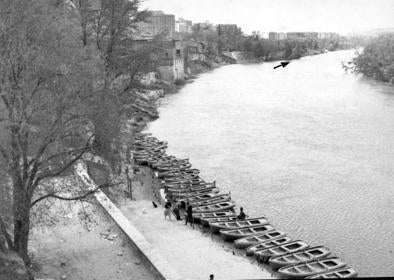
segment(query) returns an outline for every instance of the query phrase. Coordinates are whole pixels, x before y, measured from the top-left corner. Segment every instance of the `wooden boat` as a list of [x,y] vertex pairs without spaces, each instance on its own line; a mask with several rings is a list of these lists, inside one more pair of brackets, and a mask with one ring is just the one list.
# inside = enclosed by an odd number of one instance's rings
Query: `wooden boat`
[[236,216],[236,214],[235,212],[230,210],[225,210],[227,211],[210,212],[204,213],[203,212],[199,213],[193,213],[193,216],[195,220],[201,220],[201,224],[205,224],[205,222],[208,227],[208,220],[211,218],[228,217],[232,216]]
[[229,222],[223,222],[211,223],[209,224],[210,228],[213,233],[219,232],[219,230],[229,230],[242,228],[256,226],[267,224],[268,224],[268,220],[264,217],[258,217],[256,218],[251,218]]
[[191,207],[198,207],[206,205],[210,205],[223,202],[229,201],[231,200],[231,196],[227,194],[224,194],[208,200],[198,201],[196,201],[189,204],[193,206]]
[[186,199],[190,203],[198,202],[221,198],[225,196],[229,196],[229,194],[220,194],[212,192],[211,192],[203,194],[195,195],[192,194],[187,196],[184,200],[186,201]]
[[306,262],[315,260],[320,259],[326,257],[330,254],[330,250],[328,248],[321,246],[315,246],[317,247],[312,247],[307,249],[303,251],[296,252],[289,254],[284,255],[275,257],[271,257],[268,261],[270,266],[274,269],[277,269],[281,267],[296,264],[303,262]]
[[179,200],[183,200],[186,202],[190,196],[191,197],[198,196],[207,194],[211,194],[218,195],[219,193],[219,189],[215,188],[216,189],[213,189],[205,191],[204,190],[196,192],[184,193],[172,193],[171,196],[179,201]]
[[279,256],[280,255],[287,254],[307,249],[310,246],[305,242],[300,240],[296,240],[279,246],[261,250],[258,251],[254,254],[256,259],[260,262],[265,262],[271,257]]
[[190,183],[190,185],[182,187],[179,187],[177,188],[173,186],[171,187],[167,187],[170,185],[165,185],[166,189],[167,192],[176,194],[177,193],[183,193],[194,192],[209,191],[215,189],[216,189],[216,187],[212,185],[212,186],[207,185],[197,186],[193,187]]
[[262,225],[243,228],[232,230],[220,230],[220,234],[222,238],[226,241],[231,241],[248,236],[250,236],[259,233],[266,232],[270,231],[274,229],[272,225],[268,224],[262,224]]
[[283,231],[274,230],[266,233],[261,233],[243,238],[239,239],[234,242],[236,248],[240,248],[240,249],[249,247],[258,243],[261,243],[266,242],[270,240],[285,236],[286,235]]
[[203,226],[209,227],[209,223],[226,222],[236,221],[238,218],[236,213],[232,213],[234,214],[232,216],[228,216],[215,218],[208,218],[200,221]]
[[278,271],[281,276],[288,278],[302,278],[313,275],[318,274],[326,273],[346,266],[346,263],[340,259],[336,257],[330,257],[332,258],[321,259],[313,261],[292,265],[286,266],[279,269]]
[[216,203],[216,204],[204,206],[194,208],[193,211],[194,212],[198,213],[199,212],[214,212],[226,210],[232,209],[235,207],[235,203],[233,201],[229,201],[229,202]]
[[285,236],[280,237],[269,240],[264,242],[260,242],[246,248],[246,255],[248,256],[252,256],[257,252],[261,250],[267,249],[272,247],[276,247],[291,242],[292,240],[291,238],[285,235]]
[[306,277],[306,279],[318,279],[337,278],[356,278],[357,276],[357,271],[352,268],[348,267],[344,267],[336,270],[334,270],[327,272]]

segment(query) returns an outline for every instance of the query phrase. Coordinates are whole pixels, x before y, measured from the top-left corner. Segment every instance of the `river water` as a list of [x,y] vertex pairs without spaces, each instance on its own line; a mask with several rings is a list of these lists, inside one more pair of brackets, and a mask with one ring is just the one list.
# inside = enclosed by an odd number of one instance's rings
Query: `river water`
[[232,198],[251,216],[265,215],[277,229],[283,230],[292,237],[302,239],[311,245],[326,245],[333,252],[359,271],[359,276],[394,276],[394,88],[343,72],[340,61],[347,61],[354,56],[354,51],[339,51],[292,61],[287,67],[273,70],[274,62],[248,65],[229,65],[204,74],[177,93],[166,97],[160,106],[160,118],[150,124],[148,130],[161,139],[169,142],[168,153],[183,158],[188,157],[195,168],[201,169],[201,176],[208,181],[216,180],[219,187],[225,192],[231,190]]

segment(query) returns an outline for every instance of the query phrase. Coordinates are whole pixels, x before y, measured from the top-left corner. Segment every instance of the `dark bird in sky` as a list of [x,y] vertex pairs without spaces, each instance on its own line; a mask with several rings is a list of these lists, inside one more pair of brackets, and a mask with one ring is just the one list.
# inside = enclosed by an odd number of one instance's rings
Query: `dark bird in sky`
[[156,203],[153,201],[152,202],[152,203],[155,209],[156,208],[158,207]]

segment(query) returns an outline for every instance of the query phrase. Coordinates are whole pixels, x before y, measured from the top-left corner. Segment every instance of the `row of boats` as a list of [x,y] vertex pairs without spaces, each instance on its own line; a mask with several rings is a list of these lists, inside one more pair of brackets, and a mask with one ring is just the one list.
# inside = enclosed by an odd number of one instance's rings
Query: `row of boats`
[[147,133],[136,134],[134,145],[134,158],[137,164],[146,165],[153,169],[160,180],[167,198],[171,201],[184,202],[192,206],[194,221],[199,223],[204,227],[208,227],[213,234],[220,234],[224,241],[234,242],[235,247],[246,251],[246,255],[253,257],[260,263],[268,264],[273,270],[277,271],[280,277],[287,278],[308,278],[313,279],[336,278],[352,278],[357,276],[357,272],[342,260],[331,253],[329,249],[324,246],[310,246],[302,240],[295,240],[282,231],[275,229],[266,217],[260,217],[248,218],[240,220],[234,210],[236,205],[229,194],[221,193],[215,183],[205,182],[199,175],[199,170],[193,168],[188,159],[180,159],[166,154],[167,143],[159,140]]

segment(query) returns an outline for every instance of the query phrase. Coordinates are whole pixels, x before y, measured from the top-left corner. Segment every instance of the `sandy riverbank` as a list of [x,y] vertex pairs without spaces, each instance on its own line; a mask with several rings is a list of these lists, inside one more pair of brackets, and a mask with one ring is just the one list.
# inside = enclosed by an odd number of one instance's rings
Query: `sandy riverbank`
[[112,191],[108,194],[114,202],[118,205],[123,213],[130,221],[144,236],[148,242],[152,244],[159,254],[163,256],[184,279],[208,279],[210,274],[214,274],[216,279],[269,279],[274,278],[271,273],[265,270],[251,259],[244,256],[244,252],[235,249],[231,243],[225,243],[217,236],[213,236],[207,231],[202,229],[197,225],[193,228],[184,225],[184,221],[169,220],[164,219],[163,211],[163,207],[154,208],[152,204],[153,199],[156,203],[154,188],[157,187],[158,181],[152,178],[152,173],[149,168],[141,168],[139,174],[137,174],[133,183],[133,196],[135,200],[126,199],[120,192]]

